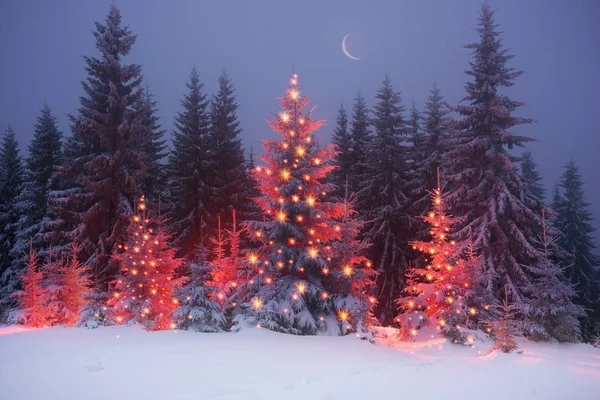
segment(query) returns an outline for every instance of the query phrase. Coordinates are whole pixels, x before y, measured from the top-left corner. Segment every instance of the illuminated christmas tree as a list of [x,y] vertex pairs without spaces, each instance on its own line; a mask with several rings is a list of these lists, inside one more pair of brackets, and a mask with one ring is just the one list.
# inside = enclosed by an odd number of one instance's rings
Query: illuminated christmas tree
[[127,229],[127,243],[118,246],[123,252],[113,257],[119,262],[120,272],[114,284],[114,291],[108,305],[113,307],[115,323],[137,323],[142,324],[149,330],[161,330],[174,328],[175,324],[171,321],[173,312],[178,306],[179,301],[173,296],[175,288],[179,285],[179,281],[173,277],[174,270],[182,263],[180,259],[175,258],[175,250],[167,246],[169,237],[160,222],[150,218],[147,214],[143,195],[137,205],[137,211],[133,217]]
[[11,313],[10,318],[11,321],[36,328],[41,328],[47,326],[50,313],[45,304],[48,294],[47,290],[42,284],[43,273],[38,270],[38,253],[32,249],[32,243],[30,239],[30,245],[29,258],[26,264],[26,268],[21,274],[23,289],[14,293],[14,295],[19,303],[19,308]]
[[331,334],[343,334],[357,329],[369,308],[356,306],[363,301],[366,288],[365,276],[369,275],[370,266],[363,257],[355,256],[357,249],[353,248],[355,227],[347,220],[351,214],[343,203],[327,201],[327,193],[333,189],[331,184],[324,183],[327,175],[336,167],[330,164],[335,152],[332,145],[319,149],[312,134],[324,121],[312,119],[312,111],[304,112],[310,100],[301,94],[298,84],[298,76],[294,73],[284,95],[280,98],[281,112],[268,122],[271,127],[282,134],[282,139],[277,141],[268,140],[264,141],[265,155],[261,158],[265,165],[257,167],[253,172],[262,195],[256,200],[264,215],[264,221],[248,222],[252,236],[263,243],[260,247],[247,255],[245,263],[254,275],[249,282],[254,296],[250,303],[252,321],[263,327],[292,334],[314,334],[327,331]]
[[427,242],[417,241],[412,243],[413,249],[420,251],[426,255],[426,266],[412,269],[408,275],[408,284],[405,290],[405,296],[397,299],[401,312],[397,319],[401,327],[401,336],[408,337],[416,335],[418,330],[424,326],[437,327],[443,335],[450,338],[456,343],[465,343],[469,338],[461,330],[467,323],[470,316],[474,316],[478,313],[475,307],[469,307],[468,300],[473,285],[470,264],[459,256],[460,246],[449,239],[450,232],[454,219],[445,214],[443,200],[443,195],[438,182],[438,188],[432,192],[433,211],[427,214],[423,219],[430,227],[431,240]]

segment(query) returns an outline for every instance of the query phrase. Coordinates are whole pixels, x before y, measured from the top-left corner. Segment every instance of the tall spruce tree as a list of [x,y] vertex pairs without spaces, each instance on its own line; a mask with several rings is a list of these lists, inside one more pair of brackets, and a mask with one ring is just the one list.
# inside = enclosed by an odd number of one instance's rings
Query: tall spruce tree
[[481,252],[484,268],[491,280],[485,286],[500,304],[507,294],[509,301],[520,307],[524,306],[527,294],[526,289],[534,277],[529,271],[541,262],[541,254],[531,241],[542,228],[541,216],[530,208],[521,198],[522,183],[514,158],[509,151],[515,146],[521,146],[532,139],[512,134],[509,129],[532,121],[512,115],[522,104],[500,93],[501,89],[511,87],[515,78],[522,73],[507,66],[506,62],[512,58],[502,46],[492,10],[485,3],[481,9],[478,31],[480,42],[466,46],[473,51],[473,60],[467,73],[473,80],[466,83],[465,87],[467,94],[464,103],[454,108],[460,117],[455,123],[450,142],[452,150],[446,153],[445,162],[450,189],[448,200],[451,215],[460,215],[456,236],[457,241],[472,240],[474,246]]
[[368,222],[365,236],[372,242],[370,257],[378,273],[375,292],[378,302],[375,313],[382,324],[390,324],[394,319],[397,310],[394,302],[399,296],[404,286],[403,279],[409,264],[409,240],[411,235],[409,231],[414,221],[409,209],[410,200],[407,194],[407,184],[410,178],[407,167],[407,148],[403,143],[407,134],[407,125],[403,115],[404,109],[401,103],[400,93],[394,91],[390,77],[386,74],[382,86],[377,93],[378,102],[375,106],[373,124],[375,128],[375,136],[369,148],[368,178],[363,189],[359,193],[359,199],[365,218]]
[[19,217],[19,213],[16,207],[16,202],[24,176],[24,170],[23,165],[14,131],[9,126],[3,138],[0,150],[0,321],[4,320],[8,315],[9,310],[17,304],[11,295],[18,289],[19,279],[18,271],[13,271],[10,266],[13,259],[10,253],[16,238],[16,228]]
[[156,115],[157,111],[157,102],[147,86],[146,89],[140,99],[135,105],[135,109],[139,114],[141,130],[142,149],[146,156],[147,170],[144,178],[141,183],[141,190],[147,200],[151,203],[156,203],[167,188],[167,175],[162,162],[167,154],[167,145],[164,137],[165,131],[159,123],[159,117]]
[[210,216],[207,208],[213,194],[208,181],[210,173],[211,161],[211,149],[209,149],[210,117],[207,111],[208,102],[203,91],[203,85],[200,81],[197,70],[193,68],[190,74],[190,79],[187,85],[189,91],[182,100],[183,111],[178,113],[176,120],[176,129],[173,135],[173,148],[170,156],[168,169],[170,180],[168,215],[173,233],[173,246],[178,249],[177,256],[193,259],[197,248],[205,246],[206,235],[201,235]]
[[[351,165],[349,172],[349,179],[348,181],[350,193],[356,193],[364,187],[364,182],[367,173],[368,157],[368,150],[372,137],[370,129],[370,123],[369,110],[364,98],[358,90],[354,103],[352,113],[352,121],[350,135],[350,140],[352,144],[350,153]],[[360,202],[356,207],[361,208]]]
[[236,210],[241,220],[251,219],[253,210],[249,197],[253,184],[246,167],[246,162],[240,138],[240,132],[239,123],[236,112],[238,107],[235,96],[235,92],[230,77],[224,70],[219,78],[219,88],[211,103],[210,116],[211,123],[210,146],[212,153],[212,181],[211,185],[214,189],[216,197],[211,208],[213,216],[220,215],[223,226],[227,229],[231,228],[232,220],[231,221],[232,210]]
[[337,187],[332,191],[331,196],[341,198],[346,188],[346,183],[350,178],[350,172],[354,165],[352,149],[352,140],[351,133],[348,128],[348,119],[346,110],[342,103],[339,109],[335,127],[333,134],[332,142],[336,147],[337,153],[333,159],[333,163],[337,168],[332,171],[330,181]]
[[594,252],[595,246],[592,235],[595,230],[591,223],[593,216],[589,209],[589,204],[584,199],[583,182],[577,166],[571,159],[565,166],[564,172],[555,190],[552,206],[555,213],[554,227],[560,232],[558,243],[562,252],[560,260],[565,268],[565,274],[575,288],[577,295],[574,299],[575,303],[584,307],[587,312],[587,317],[582,320],[582,335],[585,341],[589,341],[600,335],[600,286],[595,279],[596,270],[600,264],[600,259]]
[[32,238],[33,248],[38,253],[50,245],[43,240],[43,223],[53,217],[49,204],[49,195],[58,188],[58,184],[55,173],[62,160],[62,133],[58,130],[55,118],[52,114],[50,107],[46,104],[42,109],[35,126],[35,133],[28,150],[26,178],[21,187],[15,206],[20,215],[16,231],[16,240],[11,252],[13,259],[12,267],[17,271],[23,269],[27,260],[27,251]]
[[118,265],[112,256],[117,253],[116,243],[124,239],[134,199],[137,195],[147,167],[141,123],[135,108],[141,97],[141,66],[122,63],[122,58],[129,54],[136,39],[128,27],[122,26],[120,11],[116,6],[112,5],[104,23],[96,22],[94,34],[97,49],[101,57],[84,57],[88,77],[82,84],[85,94],[80,99],[80,106],[76,115],[71,116],[73,136],[67,150],[68,157],[62,167],[65,176],[75,183],[74,188],[64,190],[56,208],[67,208],[56,212],[60,219],[67,215],[73,219],[65,229],[75,228],[75,232],[65,233],[64,237],[77,237],[81,247],[80,258],[85,267],[92,270],[101,269],[102,273],[99,277],[106,286],[118,270]]

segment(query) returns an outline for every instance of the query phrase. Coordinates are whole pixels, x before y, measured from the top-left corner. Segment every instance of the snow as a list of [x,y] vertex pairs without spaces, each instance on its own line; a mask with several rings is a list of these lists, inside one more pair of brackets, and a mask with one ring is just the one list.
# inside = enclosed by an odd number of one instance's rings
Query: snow
[[479,399],[494,400],[545,399],[598,399],[600,391],[600,350],[584,344],[563,345],[522,341],[523,354],[494,353],[484,357],[476,356],[487,351],[489,343],[476,341],[473,348],[453,345],[440,338],[418,338],[415,343],[398,342],[390,335],[375,345],[349,337],[314,337],[286,335],[257,328],[249,328],[237,333],[218,333],[212,334],[178,331],[145,332],[141,328],[120,326],[92,330],[58,327],[36,330],[12,327],[0,328],[0,399],[91,400],[191,400],[216,399],[220,400],[371,399]]

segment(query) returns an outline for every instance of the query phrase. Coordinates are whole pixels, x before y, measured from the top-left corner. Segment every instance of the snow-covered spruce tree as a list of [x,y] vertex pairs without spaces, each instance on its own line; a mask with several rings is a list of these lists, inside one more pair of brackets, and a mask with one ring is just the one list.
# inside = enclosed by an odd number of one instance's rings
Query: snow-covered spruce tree
[[373,244],[370,249],[370,257],[378,273],[374,294],[379,302],[374,313],[382,324],[387,325],[393,322],[396,314],[395,300],[399,297],[404,285],[403,278],[408,268],[410,251],[408,242],[414,219],[410,213],[410,200],[407,195],[407,184],[410,178],[406,160],[407,150],[403,143],[406,132],[406,125],[403,115],[404,108],[401,104],[400,94],[393,90],[390,77],[386,74],[383,84],[377,94],[378,101],[375,107],[373,123],[376,132],[369,148],[368,178],[363,189],[358,193],[360,209],[368,223],[366,227],[366,238]]
[[83,267],[77,256],[79,248],[75,239],[72,245],[71,253],[66,256],[62,255],[60,259],[57,254],[54,260],[50,259],[41,269],[46,273],[45,282],[45,286],[48,292],[47,303],[50,314],[49,322],[53,325],[60,325],[73,326],[78,323],[81,317],[81,308],[85,305],[90,283],[88,274]]
[[520,102],[511,100],[498,91],[513,85],[513,81],[521,73],[505,65],[511,58],[503,48],[491,9],[485,3],[481,10],[478,30],[480,42],[466,47],[473,50],[473,60],[467,74],[474,79],[466,83],[466,104],[461,104],[453,109],[460,115],[453,125],[453,131],[449,143],[451,150],[445,154],[444,161],[450,192],[447,198],[449,214],[460,216],[456,228],[456,241],[471,240],[476,248],[482,253],[482,261],[486,270],[491,271],[494,281],[490,289],[499,303],[508,294],[509,300],[521,308],[526,304],[527,289],[533,278],[527,266],[535,267],[540,265],[541,255],[532,242],[537,232],[541,232],[542,222],[541,215],[528,207],[521,198],[522,182],[510,150],[515,146],[521,146],[530,139],[512,134],[509,129],[532,120],[511,115],[521,106]]
[[[440,91],[435,82],[426,103],[423,115],[423,132],[417,141],[413,140],[413,151],[416,155],[413,166],[414,174],[412,195],[414,199],[413,204],[415,210],[414,215],[425,216],[428,212],[430,204],[430,197],[428,191],[437,186],[437,176],[444,154],[447,150],[446,141],[448,137],[451,121],[448,116],[448,111]],[[417,235],[417,240],[424,240],[427,236],[427,229],[422,229]]]
[[594,253],[595,245],[591,234],[595,231],[591,223],[593,216],[589,209],[589,204],[584,199],[583,184],[579,170],[574,161],[570,161],[566,164],[564,172],[555,190],[552,208],[555,214],[554,226],[560,233],[558,244],[561,251],[558,258],[565,269],[565,275],[574,286],[577,295],[574,299],[575,303],[585,308],[587,312],[587,317],[581,320],[582,336],[585,341],[591,341],[595,337],[600,336],[600,285],[595,279],[594,273],[600,264],[600,258]]
[[577,342],[581,340],[581,333],[578,318],[586,315],[582,307],[573,303],[576,293],[572,285],[565,281],[562,267],[552,261],[552,250],[555,246],[555,240],[549,233],[544,220],[543,232],[538,241],[539,247],[543,257],[539,266],[531,269],[536,277],[528,287],[528,299],[526,305],[525,312],[531,315],[533,323],[525,327],[527,335],[534,340],[549,340],[553,338],[561,342]]
[[113,308],[114,320],[119,323],[142,324],[149,330],[157,330],[172,329],[175,325],[172,321],[172,314],[178,306],[179,301],[174,296],[174,292],[180,281],[174,278],[174,272],[181,263],[181,259],[175,258],[175,249],[167,246],[169,238],[161,222],[150,218],[147,212],[145,201],[143,195],[137,203],[136,212],[131,218],[130,224],[127,228],[127,239],[124,245],[118,245],[124,251],[113,256],[120,267],[119,273],[113,285],[114,289],[113,295],[107,304]]
[[[353,229],[343,227],[341,219],[345,213],[344,203],[326,201],[327,192],[332,188],[331,184],[323,183],[334,168],[330,161],[334,154],[333,145],[318,149],[313,133],[324,121],[312,121],[312,113],[303,111],[309,102],[308,97],[300,95],[298,76],[294,73],[284,96],[280,97],[281,112],[268,122],[271,127],[282,134],[282,141],[264,141],[266,155],[261,158],[266,165],[255,168],[255,173],[262,195],[257,200],[266,220],[249,222],[250,232],[264,243],[257,251],[248,254],[247,259],[255,274],[251,282],[255,295],[252,300],[250,314],[254,322],[268,329],[295,334],[315,334],[326,331],[332,334],[352,332],[365,317],[366,310],[352,306],[361,301],[354,293],[362,293],[360,288],[353,288],[354,278],[361,279],[370,267],[351,252],[340,253],[338,242],[350,240],[342,236],[342,229]],[[356,282],[366,291],[367,285]]]
[[401,328],[401,335],[406,338],[416,334],[419,329],[424,326],[437,327],[443,335],[449,338],[455,343],[464,344],[468,338],[462,329],[468,326],[469,318],[477,313],[478,307],[468,303],[473,286],[471,264],[460,256],[461,245],[449,239],[456,219],[448,216],[445,212],[443,195],[439,183],[430,196],[434,208],[423,218],[429,229],[430,240],[412,242],[412,248],[426,255],[426,265],[411,269],[408,274],[408,284],[404,291],[405,295],[397,300],[401,311],[397,318]]
[[[368,107],[362,94],[358,91],[353,105],[352,114],[352,120],[350,132],[350,141],[351,145],[350,150],[349,162],[350,167],[348,175],[348,180],[350,193],[358,193],[364,186],[364,182],[367,178],[367,170],[369,146],[372,139],[370,128],[370,117]],[[361,210],[361,205],[357,203],[357,207]]]
[[142,148],[146,158],[147,168],[144,179],[142,180],[140,189],[150,203],[157,203],[159,198],[165,191],[167,187],[167,177],[164,166],[162,162],[166,156],[167,145],[164,137],[165,131],[159,123],[159,117],[156,115],[157,111],[157,102],[147,86],[146,89],[140,99],[134,106],[141,124],[141,130],[140,134],[142,143]]
[[10,268],[12,261],[11,250],[15,244],[17,224],[19,217],[16,201],[24,178],[24,170],[15,133],[9,126],[3,139],[0,150],[0,321],[4,320],[10,311],[16,304],[12,294],[19,289],[19,271]]
[[210,130],[209,147],[212,151],[211,174],[211,186],[215,191],[215,198],[209,205],[212,216],[220,215],[222,226],[226,229],[231,228],[232,224],[231,216],[232,210],[236,210],[239,218],[243,220],[250,219],[254,210],[249,199],[250,191],[254,184],[249,175],[240,138],[240,130],[236,112],[238,106],[236,100],[233,85],[227,72],[223,71],[219,79],[219,85],[217,93],[212,100],[210,110],[210,117],[211,125]]
[[190,330],[200,332],[218,332],[223,330],[226,324],[220,303],[212,298],[215,288],[208,286],[210,280],[213,267],[193,262],[187,266],[185,282],[182,287],[178,288],[176,293],[180,303],[179,308],[175,311],[174,316],[178,329]]
[[35,126],[35,133],[28,150],[27,169],[23,183],[15,203],[15,207],[20,216],[16,226],[15,243],[11,251],[13,261],[10,268],[19,272],[25,265],[30,238],[33,238],[33,249],[40,252],[51,244],[43,241],[43,222],[52,218],[52,213],[49,207],[49,194],[57,189],[57,182],[55,173],[62,160],[62,151],[61,147],[62,133],[57,129],[56,121],[49,106],[45,105],[42,109]]
[[138,187],[144,179],[146,168],[141,125],[135,107],[141,98],[141,69],[139,65],[122,63],[122,58],[128,55],[136,39],[127,26],[122,26],[120,11],[116,6],[112,5],[104,23],[97,22],[94,34],[100,57],[84,57],[88,77],[82,84],[85,94],[80,99],[80,106],[76,115],[71,117],[76,156],[67,160],[63,166],[66,175],[71,177],[81,190],[77,193],[68,193],[61,203],[70,209],[66,212],[77,219],[77,237],[81,246],[80,257],[85,267],[92,269],[105,267],[100,279],[106,285],[118,271],[118,264],[112,256],[117,253],[116,243],[124,238],[128,216],[132,211],[132,205],[139,192]]
[[489,354],[499,349],[505,353],[510,353],[519,348],[517,343],[514,337],[522,333],[522,324],[519,320],[518,316],[520,312],[519,308],[515,304],[511,304],[508,300],[508,294],[501,303],[493,304],[490,309],[492,317],[484,322],[487,331],[495,343],[484,356]]
[[8,321],[36,328],[40,328],[48,326],[48,320],[50,316],[49,310],[45,304],[47,300],[47,289],[42,285],[43,273],[38,270],[38,253],[34,250],[30,241],[29,257],[25,269],[19,272],[19,277],[22,282],[22,290],[15,291],[12,295],[17,301],[18,306],[16,310],[11,311]]
[[210,117],[207,111],[207,104],[206,96],[202,91],[204,86],[200,82],[197,70],[193,68],[190,74],[190,80],[187,84],[188,92],[182,101],[183,111],[179,113],[176,119],[176,129],[173,135],[173,148],[169,158],[168,168],[170,180],[169,184],[168,209],[167,213],[173,233],[173,245],[177,250],[177,255],[191,260],[197,258],[193,256],[198,247],[204,247],[208,244],[203,242],[205,235],[200,236],[200,231],[206,229],[205,224],[210,220],[207,208],[208,204],[213,200],[208,180],[211,163],[211,150],[209,146],[210,124]]
[[350,171],[354,163],[352,157],[352,142],[351,133],[348,127],[348,119],[346,110],[342,104],[339,109],[335,128],[333,133],[332,142],[336,147],[337,153],[332,161],[336,168],[330,175],[330,182],[336,186],[334,190],[329,194],[333,198],[343,196],[345,190],[346,184],[350,179]]

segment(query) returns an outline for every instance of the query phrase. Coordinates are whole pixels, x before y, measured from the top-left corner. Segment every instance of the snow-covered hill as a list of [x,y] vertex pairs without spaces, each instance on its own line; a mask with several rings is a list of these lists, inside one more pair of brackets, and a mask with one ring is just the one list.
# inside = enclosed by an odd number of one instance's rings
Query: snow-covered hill
[[564,345],[523,342],[523,354],[493,354],[483,357],[476,356],[486,351],[490,344],[475,342],[474,348],[451,345],[441,339],[421,339],[414,343],[396,343],[389,338],[382,344],[373,345],[350,337],[301,337],[279,334],[258,328],[248,329],[239,333],[205,334],[177,331],[147,332],[135,327],[115,327],[92,330],[59,327],[30,331],[16,327],[0,328],[0,400],[197,400],[212,399],[229,400],[252,399],[260,400],[375,399],[456,399],[517,400],[521,399],[600,400],[600,350],[587,345]]

